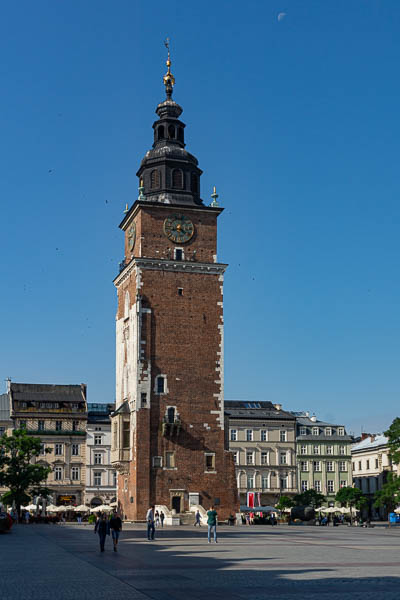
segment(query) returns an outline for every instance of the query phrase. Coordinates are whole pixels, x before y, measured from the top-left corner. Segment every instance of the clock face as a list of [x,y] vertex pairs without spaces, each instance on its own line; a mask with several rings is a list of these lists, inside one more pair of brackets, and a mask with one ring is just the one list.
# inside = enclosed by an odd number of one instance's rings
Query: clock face
[[128,246],[130,251],[132,251],[135,243],[136,233],[136,225],[134,222],[129,229],[128,232]]
[[193,237],[195,229],[193,224],[191,220],[185,216],[180,214],[175,214],[170,217],[166,218],[164,222],[164,233],[168,239],[175,243],[184,243],[189,241]]

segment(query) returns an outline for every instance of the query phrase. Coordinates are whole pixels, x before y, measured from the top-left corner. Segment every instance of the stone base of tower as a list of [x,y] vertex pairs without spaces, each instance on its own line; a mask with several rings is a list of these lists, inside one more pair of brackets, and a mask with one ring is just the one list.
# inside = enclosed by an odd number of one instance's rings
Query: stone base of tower
[[222,469],[214,473],[205,473],[200,480],[190,475],[193,469],[188,463],[186,473],[181,473],[179,477],[172,478],[168,477],[158,478],[155,473],[152,474],[153,469],[148,473],[150,486],[140,486],[137,482],[137,473],[132,462],[129,466],[130,471],[118,476],[118,501],[119,511],[124,519],[134,521],[144,521],[149,505],[165,506],[169,512],[176,512],[177,515],[189,512],[192,505],[200,505],[207,511],[214,504],[220,520],[226,520],[231,515],[239,512],[239,502],[235,472],[235,468],[231,452],[224,450],[222,457]]

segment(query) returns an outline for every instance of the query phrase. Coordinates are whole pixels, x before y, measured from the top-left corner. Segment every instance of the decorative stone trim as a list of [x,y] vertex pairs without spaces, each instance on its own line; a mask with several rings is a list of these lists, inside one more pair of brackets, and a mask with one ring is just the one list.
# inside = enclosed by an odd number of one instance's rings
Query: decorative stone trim
[[181,261],[165,260],[149,258],[133,258],[123,270],[114,280],[114,285],[118,288],[130,275],[132,271],[137,268],[145,270],[168,271],[184,273],[184,272],[215,275],[221,276],[225,271],[228,265],[220,263],[204,263],[188,261]]

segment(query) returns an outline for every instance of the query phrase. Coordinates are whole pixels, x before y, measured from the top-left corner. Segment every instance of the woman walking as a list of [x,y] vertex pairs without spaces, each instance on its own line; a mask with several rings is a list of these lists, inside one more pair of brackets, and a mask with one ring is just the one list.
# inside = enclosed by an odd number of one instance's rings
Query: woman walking
[[110,526],[108,521],[106,518],[105,514],[101,514],[96,522],[94,532],[98,533],[99,537],[100,547],[100,551],[104,553],[104,549],[106,536],[110,534]]

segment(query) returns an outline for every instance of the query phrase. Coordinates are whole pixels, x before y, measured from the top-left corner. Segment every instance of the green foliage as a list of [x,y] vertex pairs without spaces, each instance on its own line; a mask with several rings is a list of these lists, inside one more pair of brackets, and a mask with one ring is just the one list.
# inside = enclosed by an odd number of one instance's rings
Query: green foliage
[[314,508],[318,508],[323,505],[326,500],[326,497],[312,489],[311,489],[299,494],[295,495],[293,499],[295,506],[310,506]]
[[293,499],[288,496],[284,495],[282,495],[275,507],[279,510],[283,510],[286,508],[292,508],[294,505]]
[[94,524],[96,522],[96,518],[95,514],[90,514],[88,518],[88,523],[90,524]]
[[399,477],[392,473],[388,473],[387,482],[382,486],[381,490],[377,491],[374,496],[374,507],[382,507],[387,508],[388,512],[392,512],[395,507],[400,503],[400,477]]
[[383,433],[388,437],[389,454],[394,464],[400,464],[400,418],[398,417],[393,420],[391,425],[388,430]]
[[341,504],[342,506],[353,507],[357,509],[361,509],[367,502],[366,498],[360,489],[350,486],[346,486],[348,487],[343,487],[336,493],[335,500]]
[[40,455],[41,443],[40,439],[29,436],[23,428],[19,430],[14,430],[10,436],[3,435],[0,439],[0,485],[10,489],[3,497],[8,504],[15,503],[19,512],[21,505],[27,502],[36,493],[45,491],[47,496],[50,491],[42,486],[51,469],[31,462]]

